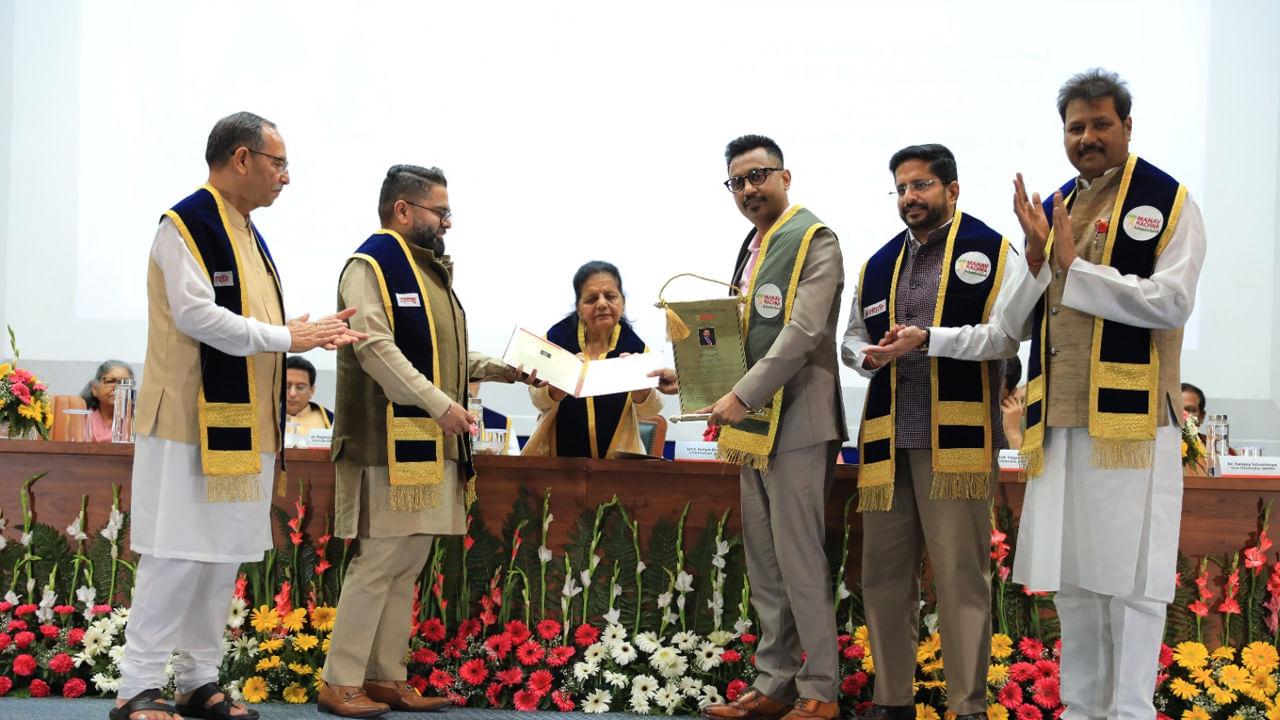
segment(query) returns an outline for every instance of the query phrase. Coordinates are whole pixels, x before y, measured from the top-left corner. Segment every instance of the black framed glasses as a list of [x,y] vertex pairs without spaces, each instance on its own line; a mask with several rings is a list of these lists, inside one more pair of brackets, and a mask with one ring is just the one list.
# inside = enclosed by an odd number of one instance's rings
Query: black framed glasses
[[770,172],[780,171],[784,168],[776,167],[764,167],[752,169],[742,176],[732,176],[722,184],[733,193],[741,193],[745,188],[746,182],[749,181],[753,187],[758,187],[764,184],[767,179]]
[[448,221],[452,218],[452,212],[447,209],[440,209],[428,207],[408,200],[404,200],[407,204],[426,210],[435,214],[439,217],[441,223]]
[[918,193],[922,193],[939,181],[933,178],[928,179],[917,179],[905,184],[899,184],[894,190],[889,193],[890,196],[902,197],[906,195],[908,188]]
[[288,170],[289,161],[287,159],[246,147],[246,148],[250,153],[267,157],[273,161],[273,165],[277,171],[282,174],[286,173]]

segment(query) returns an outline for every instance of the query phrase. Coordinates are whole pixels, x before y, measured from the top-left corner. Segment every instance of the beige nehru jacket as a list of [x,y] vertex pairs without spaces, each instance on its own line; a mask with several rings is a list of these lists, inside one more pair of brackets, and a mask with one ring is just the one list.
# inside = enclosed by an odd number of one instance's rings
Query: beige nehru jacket
[[[149,330],[144,372],[136,409],[135,428],[139,433],[190,445],[200,446],[198,403],[201,382],[200,343],[179,330],[174,320],[167,295],[163,273],[153,256],[149,262],[147,285],[149,305]],[[228,203],[224,205],[233,240],[243,265],[241,278],[249,301],[249,316],[265,324],[284,325],[278,290],[248,226],[248,219]],[[280,448],[280,408],[283,377],[282,354],[272,352],[253,355],[254,379],[258,404],[260,452],[277,452]]]
[[[1063,305],[1062,300],[1067,275],[1050,262],[1044,268],[1053,267],[1054,275],[1045,294],[1049,317],[1049,341],[1045,351],[1047,378],[1047,424],[1052,427],[1087,427],[1089,423],[1090,368],[1095,317]],[[1070,214],[1076,250],[1081,259],[1102,266],[1105,239],[1095,240],[1097,220],[1110,220],[1123,172],[1119,167],[1090,183],[1078,182]],[[1157,425],[1165,425],[1169,421],[1164,397],[1180,397],[1180,353],[1182,341],[1182,328],[1171,330],[1153,330],[1152,334],[1159,360],[1159,390],[1156,419]]]

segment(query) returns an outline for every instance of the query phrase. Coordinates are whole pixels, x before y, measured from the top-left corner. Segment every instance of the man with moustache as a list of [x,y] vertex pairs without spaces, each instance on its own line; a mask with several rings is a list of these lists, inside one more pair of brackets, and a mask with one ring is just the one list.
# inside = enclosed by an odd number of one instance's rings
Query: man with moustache
[[[838,716],[837,647],[830,572],[824,548],[824,512],[839,447],[846,437],[835,348],[835,331],[843,282],[843,264],[837,238],[812,212],[787,200],[791,177],[778,144],[765,136],[749,135],[730,141],[725,153],[730,178],[724,184],[734,195],[738,209],[754,226],[740,248],[732,279],[749,300],[744,319],[747,371],[730,392],[706,409],[709,424],[722,426],[717,455],[740,465],[743,540],[753,600],[762,628],[755,658],[758,674],[753,687],[730,703],[706,706],[702,714],[712,720],[748,720],[786,716],[790,720],[829,720]],[[662,391],[675,389],[674,372],[658,371]]]
[[1002,235],[970,215],[955,210],[959,189],[955,157],[945,146],[930,144],[905,147],[890,158],[900,215],[908,229],[885,244],[863,265],[842,347],[843,362],[870,379],[860,436],[859,510],[863,512],[862,588],[876,677],[872,717],[905,720],[915,718],[914,683],[917,658],[921,559],[926,548],[936,585],[949,709],[961,720],[985,718],[991,631],[990,596],[990,503],[998,477],[998,450],[1006,446],[1000,407],[1004,358],[1017,352],[1018,342],[997,324],[1025,270],[1017,253]]
[[1079,173],[1042,205],[1038,194],[1029,199],[1020,173],[1015,181],[1014,209],[1025,234],[1028,272],[1018,303],[1031,312],[1010,318],[1012,333],[1032,340],[1027,389],[1027,427],[1021,452],[1028,458],[1029,477],[1014,567],[1014,580],[1033,590],[1057,591],[1055,603],[1062,627],[1061,697],[1066,706],[1063,718],[1155,718],[1153,695],[1167,603],[1173,601],[1183,476],[1180,462],[1179,363],[1183,327],[1193,308],[1196,285],[1205,254],[1205,233],[1198,205],[1175,179],[1129,151],[1131,94],[1118,75],[1096,68],[1069,78],[1057,94],[1067,157]]
[[[216,683],[224,652],[222,641],[240,563],[260,561],[272,542],[268,513],[277,452],[281,449],[282,353],[341,346],[360,338],[345,326],[354,308],[310,323],[306,315],[286,323],[276,269],[262,237],[249,216],[255,209],[270,206],[290,179],[285,144],[274,123],[244,111],[219,120],[209,135],[205,156],[209,169],[207,183],[163,215],[151,249],[147,280],[149,329],[144,376],[136,411],[131,510],[131,546],[139,555],[116,707],[108,713],[111,720],[174,718],[257,718],[259,713],[232,702]],[[161,689],[169,683],[165,665],[172,659],[177,707],[164,702]]]
[[475,497],[469,436],[477,421],[464,407],[468,381],[537,382],[535,372],[527,375],[495,358],[468,352],[465,313],[452,288],[453,263],[444,252],[443,236],[452,227],[446,178],[440,169],[398,164],[387,170],[377,205],[382,228],[365,241],[348,260],[339,282],[339,304],[366,308],[352,323],[369,338],[339,351],[332,454],[335,465],[335,536],[360,539],[359,551],[347,570],[317,703],[321,711],[348,717],[371,717],[390,711],[432,711],[449,703],[441,697],[422,697],[406,680],[405,656],[410,636],[414,586],[436,535],[460,535],[466,532],[466,507]]

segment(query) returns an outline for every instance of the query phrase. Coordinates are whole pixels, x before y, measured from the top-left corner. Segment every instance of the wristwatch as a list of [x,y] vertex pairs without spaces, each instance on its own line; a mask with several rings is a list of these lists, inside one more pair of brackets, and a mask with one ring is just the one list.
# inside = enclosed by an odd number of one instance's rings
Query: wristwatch
[[922,352],[927,352],[929,347],[930,339],[930,328],[926,327],[923,328],[925,335],[924,341],[917,349]]

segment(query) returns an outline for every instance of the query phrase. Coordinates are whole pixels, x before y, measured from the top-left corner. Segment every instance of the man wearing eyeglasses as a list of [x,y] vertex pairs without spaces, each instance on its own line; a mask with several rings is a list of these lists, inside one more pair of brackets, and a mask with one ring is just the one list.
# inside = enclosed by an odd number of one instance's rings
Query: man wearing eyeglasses
[[1025,271],[1009,241],[976,218],[956,210],[959,188],[955,158],[946,146],[927,144],[902,148],[890,160],[899,215],[907,226],[865,262],[853,297],[850,320],[842,346],[842,361],[870,379],[860,431],[859,510],[863,512],[862,588],[876,677],[873,708],[867,717],[906,720],[914,719],[921,561],[926,549],[936,585],[949,709],[963,720],[985,718],[991,630],[990,598],[990,501],[998,477],[997,450],[1006,447],[1000,404],[1004,358],[1016,353],[1019,343],[997,324]]
[[790,720],[827,720],[839,716],[836,632],[829,567],[824,549],[824,511],[833,476],[836,455],[846,436],[834,339],[843,282],[843,262],[837,238],[810,210],[790,203],[788,193],[792,178],[777,144],[766,136],[746,135],[730,142],[725,153],[730,178],[725,182],[740,212],[753,224],[738,253],[732,278],[747,299],[744,340],[748,370],[732,390],[706,409],[709,424],[721,426],[717,456],[739,465],[743,536],[752,599],[761,622],[755,685],[732,702],[705,707],[703,714],[712,720],[751,720],[786,716]]
[[1015,178],[1014,208],[1026,237],[1028,311],[1011,321],[1012,332],[1032,341],[1027,388],[1027,426],[1021,451],[1027,458],[1028,480],[1012,577],[1032,590],[1052,590],[1062,630],[1061,691],[1065,718],[1155,718],[1153,695],[1168,603],[1173,601],[1183,485],[1178,405],[1183,327],[1193,310],[1197,283],[1207,248],[1201,212],[1183,184],[1130,151],[1132,95],[1117,74],[1096,67],[1071,77],[1059,90],[1057,101],[1067,158],[1079,172],[1042,204],[1038,194],[1029,198],[1021,174]]
[[405,656],[410,636],[415,583],[436,536],[466,533],[466,504],[475,494],[469,437],[478,420],[465,409],[468,381],[537,382],[535,372],[527,376],[497,359],[468,351],[465,313],[452,288],[452,262],[445,252],[444,236],[452,227],[446,178],[440,169],[397,164],[386,172],[377,206],[382,228],[365,241],[347,261],[339,280],[339,302],[366,309],[352,324],[369,338],[339,351],[332,456],[335,463],[335,536],[360,539],[359,551],[347,569],[322,677],[326,684],[317,697],[319,710],[347,717],[371,717],[390,711],[432,711],[449,703],[442,697],[423,697],[406,680]]
[[[146,379],[137,401],[131,501],[131,547],[140,554],[116,706],[109,714],[112,720],[171,718],[257,718],[258,712],[233,703],[216,683],[224,652],[222,642],[240,563],[260,561],[272,542],[268,513],[281,435],[280,404],[283,353],[341,346],[362,337],[346,328],[354,308],[310,323],[306,315],[286,323],[276,267],[249,213],[272,204],[289,180],[284,142],[274,123],[244,111],[219,120],[209,135],[205,157],[210,170],[207,183],[163,215],[150,252],[147,284],[149,328],[144,374]],[[165,665],[172,659],[177,707],[165,702],[161,689],[169,683]]]
[[328,429],[332,427],[334,415],[332,411],[311,400],[315,393],[316,367],[309,361],[300,355],[292,355],[286,359],[286,423],[297,423],[296,432],[305,437],[312,429]]

